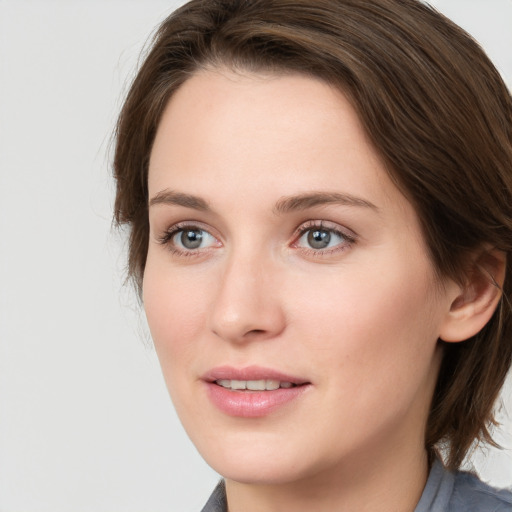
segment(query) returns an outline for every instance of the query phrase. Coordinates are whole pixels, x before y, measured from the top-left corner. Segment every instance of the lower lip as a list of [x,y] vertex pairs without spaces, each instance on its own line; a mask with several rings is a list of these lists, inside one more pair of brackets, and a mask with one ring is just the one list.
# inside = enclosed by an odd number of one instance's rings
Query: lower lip
[[208,382],[207,385],[208,394],[210,399],[216,407],[226,414],[231,416],[249,418],[254,418],[266,416],[294,400],[303,394],[311,385],[302,385],[289,388],[280,388],[276,390],[266,391],[236,391],[228,389],[214,383]]

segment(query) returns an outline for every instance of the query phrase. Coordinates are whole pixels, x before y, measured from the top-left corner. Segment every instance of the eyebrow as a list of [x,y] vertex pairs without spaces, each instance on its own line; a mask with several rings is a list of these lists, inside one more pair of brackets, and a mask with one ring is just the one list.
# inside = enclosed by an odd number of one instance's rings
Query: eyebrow
[[[368,208],[378,212],[380,210],[373,203],[361,198],[347,194],[328,192],[314,192],[284,197],[278,200],[273,209],[274,213],[279,214],[283,214],[294,211],[300,211],[319,206],[331,204]],[[203,198],[189,194],[173,191],[167,189],[159,192],[149,200],[149,207],[160,204],[181,206],[202,211],[212,211],[209,205]]]
[[211,210],[207,202],[202,198],[192,195],[174,191],[167,189],[159,192],[149,200],[149,207],[160,204],[181,206],[202,211],[209,211]]
[[369,201],[358,197],[347,194],[328,192],[313,192],[281,198],[276,204],[274,208],[275,213],[280,214],[287,213],[293,211],[299,211],[318,206],[333,204],[348,206],[352,206],[368,208],[378,212],[379,208]]

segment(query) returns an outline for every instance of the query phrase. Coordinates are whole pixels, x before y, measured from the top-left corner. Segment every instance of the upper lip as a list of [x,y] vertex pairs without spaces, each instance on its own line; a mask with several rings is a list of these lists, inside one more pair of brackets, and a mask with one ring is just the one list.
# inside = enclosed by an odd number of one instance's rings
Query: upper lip
[[274,369],[257,366],[249,366],[241,368],[237,368],[229,366],[221,366],[211,369],[202,376],[202,379],[208,382],[214,382],[218,380],[238,380],[242,381],[265,380],[275,380],[281,382],[290,382],[297,385],[305,384],[309,382],[305,379],[287,374]]

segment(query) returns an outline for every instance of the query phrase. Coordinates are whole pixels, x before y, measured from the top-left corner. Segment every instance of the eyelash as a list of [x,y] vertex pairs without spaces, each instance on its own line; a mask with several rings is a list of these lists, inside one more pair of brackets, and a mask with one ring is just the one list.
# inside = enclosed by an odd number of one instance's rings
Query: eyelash
[[208,233],[212,238],[216,239],[206,228],[197,223],[188,223],[179,223],[173,226],[166,231],[158,238],[158,242],[169,250],[173,254],[180,257],[193,257],[201,255],[208,249],[188,250],[183,250],[173,245],[172,240],[178,233],[182,233],[186,231],[202,231]]
[[[299,227],[293,237],[294,240],[291,246],[309,256],[317,257],[321,257],[344,251],[351,247],[357,240],[357,236],[352,232],[348,230],[343,230],[338,227],[330,225],[326,225],[324,221],[316,221],[312,220],[306,222]],[[187,231],[202,231],[208,233],[213,239],[218,240],[206,228],[197,223],[187,223],[185,222],[176,224],[166,231],[158,238],[158,242],[169,250],[173,254],[180,257],[195,257],[204,255],[205,251],[209,251],[212,247],[185,250],[180,249],[172,243],[172,239],[179,233]],[[307,233],[314,230],[327,232],[340,237],[343,241],[332,248],[318,249],[300,247],[297,245],[301,238]]]
[[308,221],[299,227],[292,243],[292,247],[298,247],[297,244],[305,234],[311,231],[323,231],[340,237],[344,241],[331,248],[317,249],[302,247],[299,249],[309,256],[318,257],[324,257],[347,250],[358,240],[355,234],[347,229],[345,230],[339,228],[341,227],[328,224],[326,225],[325,221],[321,221],[311,220],[313,221]]

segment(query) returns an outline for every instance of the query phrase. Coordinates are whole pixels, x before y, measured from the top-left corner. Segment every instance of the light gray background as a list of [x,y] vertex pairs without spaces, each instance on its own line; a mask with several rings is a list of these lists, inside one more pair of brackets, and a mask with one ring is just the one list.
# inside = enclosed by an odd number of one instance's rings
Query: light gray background
[[[113,186],[109,176],[109,138],[124,90],[135,68],[140,50],[156,24],[181,2],[156,0],[59,0],[0,0],[0,512],[67,512],[198,511],[219,477],[202,462],[183,432],[170,404],[154,353],[149,345],[144,319],[130,289],[122,288],[124,239],[111,230]],[[508,81],[512,85],[512,0],[439,0],[433,4],[470,31],[484,45]],[[473,461],[484,478],[499,486],[512,485],[512,423],[509,417],[498,437],[509,449],[502,452],[493,451],[485,465],[478,454]],[[504,397],[508,410],[512,411],[511,384]]]

